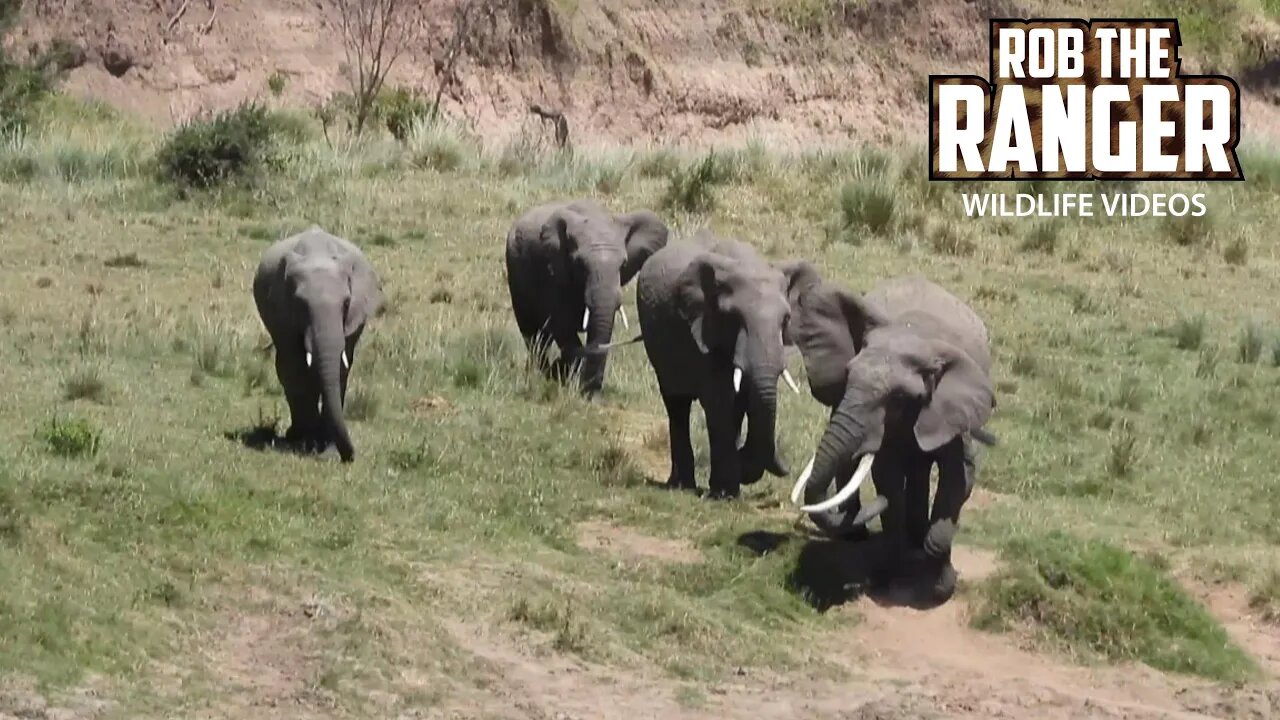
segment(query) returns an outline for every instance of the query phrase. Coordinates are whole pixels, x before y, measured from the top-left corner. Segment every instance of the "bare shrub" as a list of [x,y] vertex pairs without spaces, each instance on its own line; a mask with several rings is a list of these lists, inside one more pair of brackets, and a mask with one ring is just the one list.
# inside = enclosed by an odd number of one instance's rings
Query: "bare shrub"
[[354,122],[356,134],[362,133],[373,114],[377,99],[391,69],[409,44],[417,35],[416,18],[412,12],[425,5],[428,0],[329,0],[339,17],[354,103]]

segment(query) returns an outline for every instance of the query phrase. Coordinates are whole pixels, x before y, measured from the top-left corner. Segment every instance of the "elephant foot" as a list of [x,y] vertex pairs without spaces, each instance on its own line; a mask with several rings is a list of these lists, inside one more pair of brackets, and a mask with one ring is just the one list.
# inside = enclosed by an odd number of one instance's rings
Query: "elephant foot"
[[696,492],[697,488],[696,484],[692,479],[682,478],[673,475],[668,478],[666,484],[662,486],[667,490],[680,491],[685,491]]
[[924,550],[915,550],[905,554],[895,574],[895,580],[903,584],[909,595],[908,601],[911,605],[925,608],[939,606],[952,598],[956,590],[958,582],[958,574],[948,557],[937,557]]
[[946,603],[954,595],[958,582],[958,574],[950,561],[945,561],[938,570],[930,588],[931,600],[938,604]]
[[331,444],[325,432],[295,424],[286,431],[284,438],[287,445],[295,452],[306,454],[323,454]]
[[741,493],[740,488],[736,486],[731,487],[717,486],[712,486],[707,495],[708,498],[714,500],[722,500],[735,499],[739,497]]

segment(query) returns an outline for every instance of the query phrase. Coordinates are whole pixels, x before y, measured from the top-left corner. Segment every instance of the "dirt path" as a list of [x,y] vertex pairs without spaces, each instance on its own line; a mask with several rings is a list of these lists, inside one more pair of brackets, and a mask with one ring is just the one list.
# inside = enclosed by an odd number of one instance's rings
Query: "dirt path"
[[[1039,720],[1194,718],[1269,718],[1280,714],[1280,686],[1225,688],[1192,679],[1169,676],[1141,666],[1086,668],[1018,647],[1014,640],[969,629],[966,603],[959,599],[931,611],[885,606],[864,598],[830,612],[832,651],[846,653],[849,678],[838,682],[747,678],[699,692],[660,677],[593,667],[563,657],[531,655],[508,642],[459,625],[450,629],[458,645],[482,659],[494,681],[483,697],[467,698],[465,705],[427,717],[583,720],[598,718],[717,718],[766,720],[801,717],[836,720],[892,720],[912,718],[1023,718]],[[1221,593],[1214,604],[1233,631],[1274,674],[1280,632],[1274,627],[1259,628],[1240,613],[1244,605]],[[995,568],[988,554],[968,550],[957,553],[956,563],[965,578],[975,579]]]

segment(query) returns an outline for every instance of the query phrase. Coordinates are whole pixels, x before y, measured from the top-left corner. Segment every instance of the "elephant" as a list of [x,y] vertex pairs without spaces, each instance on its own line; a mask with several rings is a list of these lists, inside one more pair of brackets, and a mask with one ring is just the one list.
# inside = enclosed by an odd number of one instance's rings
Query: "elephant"
[[[666,486],[673,489],[697,490],[690,436],[690,410],[695,398],[704,410],[711,451],[709,498],[737,498],[741,486],[757,483],[765,472],[781,477],[790,473],[776,446],[777,382],[785,370],[785,345],[791,311],[786,294],[793,265],[774,266],[759,256],[753,248],[740,240],[716,237],[704,229],[689,240],[670,244],[657,252],[641,270],[637,282],[637,309],[646,353],[657,379],[668,417],[671,470]],[[740,449],[737,444],[744,417],[748,420],[746,436]]]
[[[811,265],[804,263],[788,292],[793,315],[791,337],[800,349],[813,398],[832,410],[816,452],[792,490],[792,498],[824,532],[838,537],[865,531],[865,523],[880,512],[885,553],[878,575],[882,580],[902,569],[905,551],[923,562],[935,601],[945,601],[953,594],[957,576],[950,557],[961,509],[975,486],[976,472],[974,440],[993,445],[995,436],[982,429],[996,406],[991,380],[988,332],[982,320],[962,300],[919,274],[887,279],[862,298],[821,280]],[[866,508],[860,508],[856,490],[869,473],[879,496]],[[929,510],[929,476],[935,464],[940,472],[931,514]],[[831,499],[822,499],[834,478],[841,489]]]
[[[656,214],[646,209],[616,216],[592,200],[544,203],[523,213],[510,228],[506,243],[507,279],[515,318],[526,344],[542,371],[561,378],[577,368],[581,390],[590,397],[598,396],[603,386],[608,346],[612,337],[615,316],[621,311],[623,287],[637,274],[646,261],[668,242],[668,227]],[[553,339],[561,354],[554,365],[547,360],[546,348]],[[585,328],[588,347],[585,351],[578,333]]]
[[291,423],[285,439],[322,452],[332,440],[343,462],[354,460],[354,448],[342,416],[349,375],[355,359],[355,349],[369,319],[377,313],[384,299],[380,280],[360,250],[352,243],[315,226],[277,242],[264,251],[253,282],[253,293],[258,312],[275,348],[276,372],[290,409]]

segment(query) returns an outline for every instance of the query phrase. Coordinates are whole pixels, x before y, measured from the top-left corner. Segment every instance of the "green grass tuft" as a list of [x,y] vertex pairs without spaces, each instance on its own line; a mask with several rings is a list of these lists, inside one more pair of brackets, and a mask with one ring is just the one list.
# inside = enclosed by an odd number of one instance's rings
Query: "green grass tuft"
[[717,202],[715,188],[727,180],[720,157],[711,152],[671,175],[666,191],[661,203],[663,207],[669,210],[691,213],[707,213],[715,209]]
[[1031,226],[1026,235],[1021,246],[1024,251],[1041,253],[1051,255],[1055,253],[1060,236],[1061,224],[1053,221],[1042,221]]
[[1199,350],[1204,342],[1207,321],[1207,317],[1203,312],[1196,315],[1180,317],[1170,329],[1169,333],[1174,340],[1175,347],[1184,350]]
[[84,366],[67,376],[63,382],[63,398],[69,400],[88,400],[101,404],[106,404],[109,394],[107,384],[100,369],[92,366]]
[[72,458],[93,456],[99,451],[100,435],[88,420],[76,417],[62,418],[54,417],[39,427],[36,434],[50,452],[56,456]]
[[1237,358],[1241,363],[1250,364],[1257,363],[1261,357],[1265,341],[1265,332],[1259,322],[1250,320],[1243,327],[1237,340]]
[[1164,670],[1194,674],[1228,682],[1252,677],[1257,669],[1248,656],[1231,642],[1222,626],[1169,576],[1165,568],[1150,559],[1141,558],[1106,542],[1080,539],[1059,532],[1010,542],[1002,554],[1008,565],[980,587],[973,622],[979,629],[1000,630],[1024,627],[1052,644],[1076,653],[1099,656],[1115,661],[1139,661]]

